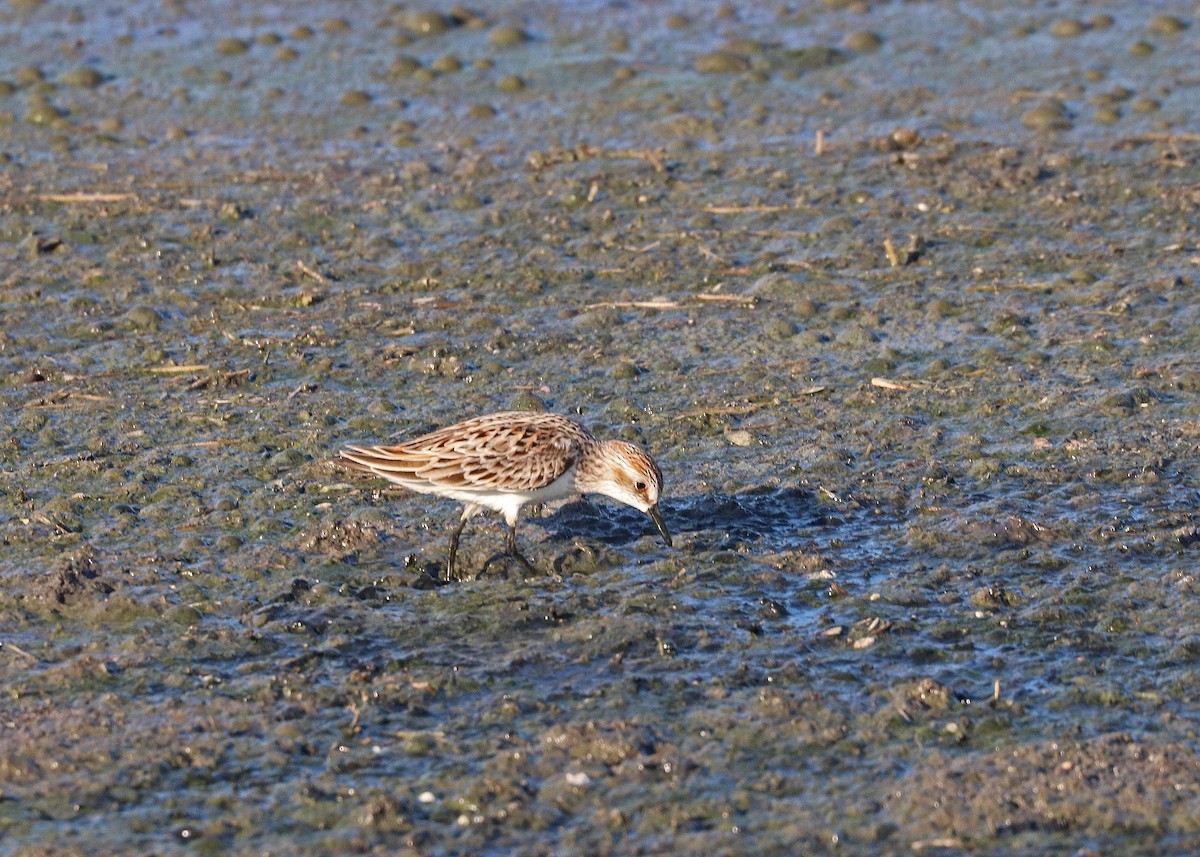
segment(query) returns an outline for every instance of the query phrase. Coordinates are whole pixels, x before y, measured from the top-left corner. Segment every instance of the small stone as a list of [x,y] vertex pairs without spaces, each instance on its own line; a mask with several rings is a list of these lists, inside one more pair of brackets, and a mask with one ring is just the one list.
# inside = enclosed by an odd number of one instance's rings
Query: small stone
[[845,45],[847,49],[860,53],[869,53],[879,50],[882,46],[883,40],[878,34],[868,31],[862,31],[850,35],[846,40]]
[[34,125],[51,125],[66,114],[48,101],[39,101],[31,104],[23,119],[26,123]]
[[837,335],[836,340],[839,344],[856,347],[862,347],[874,344],[879,341],[878,335],[859,324],[851,324]]
[[697,57],[694,63],[694,69],[700,73],[738,73],[748,71],[751,67],[748,58],[726,51],[717,50]]
[[449,31],[453,22],[440,12],[426,10],[408,13],[403,20],[403,25],[413,32],[423,35],[439,35]]
[[185,627],[195,626],[201,624],[203,617],[202,613],[195,608],[188,605],[176,605],[168,610],[165,615],[166,620],[172,624]]
[[45,80],[45,75],[41,69],[35,66],[24,66],[15,70],[14,75],[19,86],[30,86]]
[[218,54],[229,56],[246,53],[250,48],[249,43],[242,39],[233,37],[226,37],[218,41],[215,49]]
[[795,335],[798,331],[797,327],[791,320],[781,317],[775,317],[767,322],[763,328],[763,333],[764,337],[774,340],[783,340],[788,339]]
[[1173,36],[1183,31],[1188,26],[1186,22],[1179,18],[1165,14],[1159,14],[1150,20],[1148,28],[1151,33],[1162,36]]
[[66,85],[92,88],[100,85],[104,80],[103,76],[98,71],[93,68],[84,66],[73,70],[63,75],[62,82]]
[[889,138],[889,146],[895,150],[910,150],[917,147],[921,141],[920,133],[910,128],[902,127],[894,129]]
[[1073,19],[1061,19],[1056,21],[1050,26],[1050,34],[1057,38],[1069,38],[1081,35],[1086,31],[1086,27],[1081,21]]
[[755,443],[755,437],[748,431],[744,430],[731,430],[725,432],[725,437],[732,445],[740,447],[748,447]]
[[502,92],[510,94],[520,92],[526,88],[526,83],[522,78],[516,75],[506,75],[497,81],[497,88]]
[[1021,119],[1023,125],[1029,129],[1041,131],[1050,130],[1054,131],[1069,130],[1072,126],[1066,106],[1056,99],[1047,99],[1024,113]]
[[430,66],[433,71],[442,74],[449,74],[459,72],[462,68],[462,63],[458,58],[452,55],[445,55],[435,60]]
[[499,26],[492,30],[488,37],[488,43],[497,48],[513,47],[529,40],[528,34],[520,28],[512,26]]
[[792,303],[792,310],[795,315],[800,318],[810,318],[817,315],[819,311],[817,304],[809,296],[802,296]]
[[539,397],[530,391],[526,390],[519,393],[509,404],[509,410],[525,412],[541,413],[547,411],[547,407],[544,401]]
[[1019,595],[999,586],[991,586],[978,589],[971,593],[968,598],[970,605],[979,609],[992,609],[1018,606],[1022,600]]
[[125,319],[131,328],[141,331],[156,331],[161,327],[162,317],[154,308],[144,305],[132,307],[125,315]]
[[406,77],[411,75],[421,68],[421,63],[417,58],[407,55],[401,55],[395,59],[389,68],[387,74],[391,77]]
[[447,207],[451,210],[458,211],[470,211],[482,207],[485,203],[477,194],[466,192],[467,193],[458,194],[450,198],[447,203]]

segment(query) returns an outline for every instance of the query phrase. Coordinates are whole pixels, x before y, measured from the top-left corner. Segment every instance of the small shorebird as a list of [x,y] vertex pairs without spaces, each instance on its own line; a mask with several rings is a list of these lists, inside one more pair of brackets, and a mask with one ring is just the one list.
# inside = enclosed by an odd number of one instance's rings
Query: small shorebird
[[445,580],[453,580],[459,539],[467,521],[486,508],[503,513],[508,529],[506,552],[532,573],[538,571],[519,551],[516,541],[516,526],[521,508],[528,503],[540,503],[578,493],[599,493],[647,513],[669,547],[673,543],[657,507],[663,480],[657,464],[640,447],[618,440],[599,441],[579,423],[567,417],[549,413],[499,412],[465,421],[393,446],[350,446],[340,452],[341,464],[374,474],[416,492],[452,498],[465,504],[461,520],[451,535]]

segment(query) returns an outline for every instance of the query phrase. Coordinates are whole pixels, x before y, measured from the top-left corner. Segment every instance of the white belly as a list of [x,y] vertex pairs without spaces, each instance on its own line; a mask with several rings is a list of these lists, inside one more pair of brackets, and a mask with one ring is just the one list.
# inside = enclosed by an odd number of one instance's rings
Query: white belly
[[449,488],[438,486],[400,484],[423,493],[432,493],[457,500],[465,504],[464,517],[470,517],[485,508],[501,512],[510,525],[515,525],[521,508],[528,503],[542,503],[564,498],[577,493],[575,486],[575,469],[572,467],[556,480],[542,488],[531,491],[502,491],[486,488]]

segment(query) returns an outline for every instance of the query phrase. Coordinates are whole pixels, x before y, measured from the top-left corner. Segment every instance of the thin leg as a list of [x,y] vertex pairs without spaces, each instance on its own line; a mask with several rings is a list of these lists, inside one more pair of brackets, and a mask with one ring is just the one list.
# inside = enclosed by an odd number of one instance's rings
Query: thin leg
[[516,528],[515,524],[510,524],[508,528],[506,547],[506,551],[512,558],[516,560],[529,572],[536,575],[541,573],[531,562],[522,555],[517,546],[516,537]]
[[452,582],[455,578],[455,563],[460,537],[464,529],[468,519],[464,517],[453,531],[450,542],[448,558],[446,567],[445,582]]

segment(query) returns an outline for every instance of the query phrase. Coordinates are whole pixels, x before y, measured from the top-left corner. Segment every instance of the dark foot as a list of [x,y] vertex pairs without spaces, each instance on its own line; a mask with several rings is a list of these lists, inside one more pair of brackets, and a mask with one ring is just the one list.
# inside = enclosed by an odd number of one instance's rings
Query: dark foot
[[543,573],[538,569],[522,554],[517,546],[516,539],[516,531],[515,526],[509,526],[506,544],[506,551],[508,555],[518,562],[525,570],[531,574],[540,576]]
[[437,588],[448,585],[450,581],[432,575],[427,571],[423,571],[419,576],[414,579],[410,585],[415,589],[420,590],[428,590]]
[[447,562],[444,572],[444,576],[441,580],[441,586],[457,580],[455,569],[457,552],[460,538],[466,523],[465,517],[457,526],[452,533],[449,549]]
[[515,560],[528,572],[533,575],[541,576],[543,572],[535,566],[519,552],[509,551],[508,553],[511,558]]

